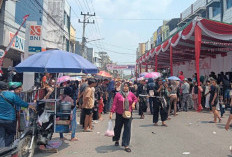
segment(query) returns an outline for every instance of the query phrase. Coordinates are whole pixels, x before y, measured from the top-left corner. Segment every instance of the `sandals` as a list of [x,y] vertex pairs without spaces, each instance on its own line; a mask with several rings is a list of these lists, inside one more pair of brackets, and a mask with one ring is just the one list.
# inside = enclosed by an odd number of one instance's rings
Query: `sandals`
[[217,122],[221,123],[222,119],[218,119],[220,120]]
[[160,126],[168,127],[167,124],[163,124]]
[[126,149],[125,147],[125,151],[129,153],[130,151],[131,153],[131,149],[127,147]]
[[69,141],[74,142],[75,141],[79,141],[78,138],[74,137],[76,138],[73,138]]
[[115,144],[115,146],[119,146],[119,142],[116,141]]
[[83,130],[83,132],[94,132],[91,130]]

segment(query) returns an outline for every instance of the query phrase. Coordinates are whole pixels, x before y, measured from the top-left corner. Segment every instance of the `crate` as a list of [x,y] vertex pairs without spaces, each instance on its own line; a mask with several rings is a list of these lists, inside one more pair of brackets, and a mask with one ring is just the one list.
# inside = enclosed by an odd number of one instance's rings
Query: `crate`
[[69,130],[69,125],[56,125],[56,129],[55,132],[58,133],[69,133],[70,129]]

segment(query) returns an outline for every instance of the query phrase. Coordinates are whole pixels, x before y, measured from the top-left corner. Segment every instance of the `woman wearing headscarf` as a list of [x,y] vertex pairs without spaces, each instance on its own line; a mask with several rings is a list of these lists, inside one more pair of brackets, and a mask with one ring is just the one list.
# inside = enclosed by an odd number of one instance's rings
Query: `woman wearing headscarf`
[[131,133],[131,128],[132,116],[126,118],[123,115],[125,111],[129,111],[131,114],[135,107],[135,103],[137,102],[137,98],[136,97],[133,93],[129,91],[129,83],[124,83],[121,85],[121,89],[120,92],[117,93],[114,99],[113,104],[111,110],[110,117],[108,118],[112,119],[112,115],[116,112],[116,116],[114,132],[115,134],[113,138],[113,141],[115,141],[115,146],[119,146],[119,141],[122,127],[124,124],[124,130],[122,140],[122,146],[124,146],[126,152],[131,152],[131,149],[129,148]]

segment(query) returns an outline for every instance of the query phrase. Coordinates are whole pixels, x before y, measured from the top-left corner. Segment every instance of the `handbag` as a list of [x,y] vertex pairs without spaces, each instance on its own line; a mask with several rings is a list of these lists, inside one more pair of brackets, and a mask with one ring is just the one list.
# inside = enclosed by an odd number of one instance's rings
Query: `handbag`
[[165,98],[163,97],[161,97],[160,100],[163,108],[166,108],[167,106],[167,102]]
[[123,110],[124,108],[123,115],[122,114],[123,118],[128,119],[132,118],[130,117],[132,116],[130,111],[126,111],[125,109],[124,100],[123,98]]

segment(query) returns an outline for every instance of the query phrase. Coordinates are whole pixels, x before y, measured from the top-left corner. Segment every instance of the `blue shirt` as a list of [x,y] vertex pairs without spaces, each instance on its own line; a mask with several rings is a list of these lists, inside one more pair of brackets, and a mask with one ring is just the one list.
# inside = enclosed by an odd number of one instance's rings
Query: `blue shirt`
[[5,100],[1,95],[0,98],[0,119],[3,120],[10,120],[15,121],[16,119],[15,106],[16,108],[21,107],[26,107],[26,108],[28,107],[28,103],[24,102],[21,98],[14,93],[9,91],[5,91],[1,93],[3,94],[3,96],[10,102],[14,105],[14,107]]
[[113,80],[111,80],[108,86],[107,90],[108,92],[112,92],[115,88],[115,81]]

